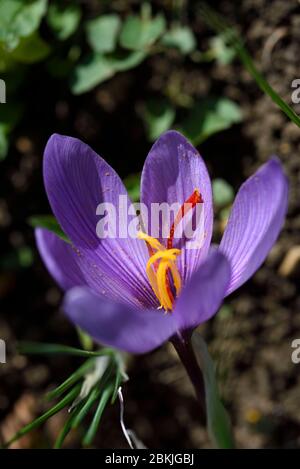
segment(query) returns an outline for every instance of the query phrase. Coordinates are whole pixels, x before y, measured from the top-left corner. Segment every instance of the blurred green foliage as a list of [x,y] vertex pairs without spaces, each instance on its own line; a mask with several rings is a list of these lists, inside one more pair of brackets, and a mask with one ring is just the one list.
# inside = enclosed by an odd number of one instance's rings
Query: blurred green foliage
[[140,185],[141,173],[136,173],[138,174],[132,174],[125,178],[123,182],[128,192],[130,198],[131,198],[132,202],[138,202],[140,199]]
[[29,2],[21,0],[2,0],[0,4],[0,33],[1,49],[4,55],[7,54],[9,59],[9,53],[14,51],[20,44],[24,38],[28,38],[33,33],[38,30],[42,17],[46,14],[47,0],[34,0]]
[[217,178],[213,180],[213,182],[212,186],[213,190],[214,202],[217,208],[223,208],[230,205],[233,201],[234,197],[234,191],[231,185],[228,184],[225,180],[220,178]]
[[115,14],[101,16],[87,22],[86,26],[87,40],[91,48],[96,52],[107,53],[112,52],[116,49],[118,34],[120,29],[121,23],[120,17]]
[[[137,67],[144,61],[154,55],[174,53],[181,55],[183,60],[193,62],[195,67],[201,67],[201,61],[216,60],[223,64],[229,63],[233,59],[235,51],[227,45],[222,35],[211,38],[209,50],[205,52],[197,50],[197,38],[189,24],[182,24],[175,10],[170,17],[163,11],[152,11],[151,2],[141,2],[139,10],[129,7],[122,10],[113,7],[113,2],[100,2],[91,15],[83,3],[52,0],[0,0],[0,76],[7,82],[7,104],[0,106],[0,159],[6,156],[9,146],[9,135],[22,117],[22,107],[16,104],[22,101],[20,87],[28,80],[26,71],[35,63],[45,64],[50,80],[64,80],[66,89],[77,95],[89,92],[117,74]],[[219,98],[196,102],[191,96],[182,94],[176,87],[172,90],[160,89],[157,95],[143,101],[141,115],[148,140],[153,141],[163,132],[173,126],[179,129],[197,145],[214,133],[225,129],[241,120],[241,115],[238,105],[227,99]]]
[[51,3],[48,10],[47,15],[47,21],[49,25],[56,37],[60,40],[65,40],[71,36],[78,28],[81,17],[81,10],[79,6],[75,4],[63,7],[57,3]]
[[177,25],[165,33],[162,38],[162,44],[167,47],[174,48],[178,49],[182,54],[188,54],[192,52],[196,49],[196,39],[193,32],[189,27]]
[[196,330],[192,337],[192,342],[197,361],[202,371],[205,385],[205,397],[207,420],[207,426],[209,434],[216,448],[221,449],[230,449],[235,448],[231,424],[229,415],[220,398],[216,376],[214,363],[210,355],[206,344],[201,335]]
[[148,139],[153,142],[156,139],[164,132],[169,129],[173,125],[175,118],[175,114],[176,112],[174,106],[166,99],[153,98],[153,99],[146,101],[144,106],[143,117],[145,123]]
[[208,98],[196,103],[191,109],[180,127],[181,132],[185,134],[196,146],[213,134],[219,132],[228,128],[232,125],[241,121],[242,117],[241,111],[238,105],[226,98]]
[[146,14],[139,16],[135,15],[131,15],[127,17],[123,24],[120,36],[120,45],[126,49],[135,50],[147,49],[156,42],[166,29],[166,25],[164,16],[160,14],[153,18],[152,19],[149,10]]
[[33,264],[34,256],[32,249],[28,246],[25,245],[10,251],[0,258],[0,270],[8,272],[9,271],[13,271],[29,267]]
[[57,221],[55,217],[51,215],[37,215],[30,217],[28,220],[28,224],[34,228],[43,228],[48,230],[54,233],[59,237],[64,240],[64,241],[69,242],[69,240],[61,228]]

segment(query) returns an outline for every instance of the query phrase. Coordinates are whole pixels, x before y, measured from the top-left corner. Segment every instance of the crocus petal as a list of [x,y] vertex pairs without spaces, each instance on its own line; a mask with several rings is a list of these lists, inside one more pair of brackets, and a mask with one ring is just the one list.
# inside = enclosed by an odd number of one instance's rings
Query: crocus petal
[[204,262],[194,274],[183,290],[176,303],[173,315],[176,320],[180,330],[192,330],[202,323],[206,321],[214,315],[220,306],[229,283],[231,271],[229,262],[219,251],[215,251],[210,254]]
[[231,293],[249,279],[252,274],[260,267],[277,238],[284,221],[288,202],[288,182],[278,159],[273,158],[261,168],[242,185],[236,197],[220,246],[221,250],[231,262],[232,275],[227,294]]
[[35,236],[38,249],[41,256],[48,270],[53,277],[62,289],[66,290],[76,286],[86,285],[84,277],[76,261],[76,256],[70,244],[64,241],[53,233],[45,229],[37,228],[35,231]]
[[[179,244],[174,243],[175,247],[183,248],[177,262],[183,280],[187,281],[197,269],[201,262],[207,255],[212,235],[213,213],[211,183],[204,161],[194,147],[179,133],[175,131],[168,131],[161,136],[153,146],[148,155],[143,168],[141,184],[141,200],[148,208],[149,215],[152,203],[166,203],[170,205],[174,203],[184,204],[197,188],[201,194],[204,202],[203,207],[203,223],[197,228],[202,229],[199,237],[199,230],[197,238],[201,238],[195,245],[188,249]],[[160,226],[160,239],[165,245],[166,241]],[[151,227],[151,218],[147,226]]]
[[[144,304],[148,305],[157,304],[145,273],[146,260],[148,256],[146,246],[138,240],[127,236],[127,232],[122,236],[118,230],[118,221],[127,231],[127,223],[126,212],[130,204],[126,189],[115,171],[98,155],[87,145],[75,138],[53,135],[49,140],[45,149],[44,162],[44,180],[47,193],[52,209],[62,228],[74,245],[80,267],[89,286],[108,298],[136,305]],[[117,229],[115,237],[100,238],[95,230],[101,217],[95,213],[99,203],[109,204],[110,209],[116,211],[117,219]],[[123,215],[118,215],[120,204],[119,195],[122,195],[125,208]],[[102,289],[104,280],[107,288]]]
[[64,299],[63,309],[71,321],[91,335],[97,342],[133,353],[145,353],[159,346],[174,334],[176,330],[176,324],[172,315],[166,315],[160,310],[144,310],[127,305],[103,300],[89,288],[85,287],[76,287],[67,292]]

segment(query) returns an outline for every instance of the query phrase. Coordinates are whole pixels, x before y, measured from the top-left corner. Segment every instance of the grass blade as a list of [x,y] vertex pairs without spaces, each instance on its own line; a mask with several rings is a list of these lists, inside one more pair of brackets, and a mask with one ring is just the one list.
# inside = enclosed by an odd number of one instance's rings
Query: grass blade
[[62,383],[57,387],[48,393],[45,397],[46,400],[51,400],[61,395],[62,394],[80,379],[84,376],[87,371],[94,365],[94,359],[89,359],[91,360],[88,360],[71,375]]
[[13,436],[9,442],[5,443],[4,447],[7,447],[27,433],[38,427],[47,420],[51,417],[57,413],[69,404],[76,398],[79,393],[81,388],[80,384],[76,385],[63,399],[51,408],[42,415],[29,424],[24,427]]
[[121,372],[118,369],[116,372],[116,376],[114,384],[114,388],[111,400],[111,404],[113,404],[115,401],[118,395],[118,391],[120,386],[123,381],[123,377]]
[[62,429],[59,434],[54,444],[54,449],[59,449],[61,448],[63,444],[65,439],[71,430],[72,428],[72,424],[74,420],[81,409],[79,405],[78,408],[74,409],[74,410],[70,416]]
[[83,440],[83,446],[87,446],[91,445],[96,433],[104,410],[110,398],[113,391],[113,385],[111,385],[104,389],[99,401],[94,417],[90,426]]
[[86,357],[96,357],[104,355],[112,355],[116,352],[110,348],[103,348],[98,351],[88,351],[68,346],[57,344],[46,344],[30,342],[25,343],[20,343],[18,349],[19,353],[26,354],[52,355],[68,355]]
[[93,405],[99,397],[101,393],[101,388],[94,388],[84,403],[72,422],[71,427],[72,428],[77,428],[81,422],[86,416]]
[[229,27],[225,21],[210,7],[206,3],[202,3],[200,9],[201,14],[205,22],[216,32],[220,34],[224,34],[230,45],[235,49],[236,53],[247,70],[256,82],[261,90],[268,95],[279,108],[285,113],[287,117],[299,127],[300,127],[300,118],[295,112],[278,94],[262,75],[256,67],[251,57],[238,34],[233,28]]

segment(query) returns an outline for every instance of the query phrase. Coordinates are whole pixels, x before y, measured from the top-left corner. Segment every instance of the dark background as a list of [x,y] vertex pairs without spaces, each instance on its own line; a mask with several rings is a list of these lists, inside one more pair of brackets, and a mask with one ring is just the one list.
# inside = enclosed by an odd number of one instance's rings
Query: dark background
[[[299,192],[300,174],[300,132],[257,87],[237,59],[228,65],[221,65],[214,61],[196,64],[178,54],[152,54],[137,68],[118,75],[85,94],[77,97],[71,94],[65,80],[53,80],[42,63],[30,66],[19,96],[25,106],[25,114],[13,132],[9,154],[1,164],[0,204],[1,252],[0,296],[0,337],[6,340],[8,348],[7,365],[0,365],[0,432],[4,440],[47,407],[42,399],[44,392],[63,380],[81,360],[66,358],[25,357],[16,354],[16,342],[22,340],[54,342],[78,346],[77,337],[73,328],[59,311],[62,294],[45,269],[35,248],[33,231],[27,222],[28,216],[50,212],[43,185],[41,168],[44,145],[53,132],[76,136],[88,143],[117,170],[122,177],[140,171],[151,144],[146,138],[144,126],[137,109],[146,98],[166,89],[172,76],[178,75],[182,92],[200,99],[210,94],[227,96],[241,105],[244,118],[242,123],[215,135],[198,147],[208,166],[212,177],[222,177],[237,190],[240,184],[273,153],[279,155],[291,182],[289,212],[283,232],[264,265],[250,281],[226,300],[226,308],[202,329],[216,363],[221,394],[232,417],[238,447],[300,447],[300,367],[291,362],[291,341],[300,337],[300,317],[299,272],[296,255],[291,255],[291,265],[284,269],[282,262],[295,246],[299,246],[300,212]],[[165,346],[151,354],[130,358],[128,372],[131,380],[124,387],[126,421],[148,448],[167,448],[210,447],[204,426],[199,425],[198,407],[184,371],[171,348]],[[286,101],[291,103],[291,82],[300,76],[299,62],[300,14],[298,1],[245,0],[238,2],[224,1],[211,3],[239,29],[252,56],[271,84]],[[127,447],[119,426],[117,405],[106,411],[95,443],[96,447]],[[19,441],[14,447],[50,447],[66,415],[60,413],[42,428]],[[184,2],[182,21],[193,29],[200,50],[205,50],[212,34],[197,12],[197,2]],[[105,11],[119,7],[122,15],[138,10],[139,2],[129,1],[111,2]],[[84,15],[91,17],[100,10],[99,2],[83,1]],[[154,11],[163,11],[170,20],[170,1],[152,1]],[[66,447],[79,447],[80,432],[66,439]],[[216,221],[216,238],[220,233],[222,222]],[[275,39],[272,47],[268,41],[272,34]],[[25,257],[20,266],[19,255]]]

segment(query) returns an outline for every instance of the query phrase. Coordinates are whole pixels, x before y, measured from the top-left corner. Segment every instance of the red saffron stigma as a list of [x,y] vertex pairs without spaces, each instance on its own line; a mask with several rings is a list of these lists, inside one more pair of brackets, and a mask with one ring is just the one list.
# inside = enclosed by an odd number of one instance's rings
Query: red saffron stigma
[[177,214],[173,223],[171,227],[169,237],[167,241],[167,249],[171,249],[173,245],[173,242],[175,230],[180,222],[188,212],[190,210],[194,208],[196,204],[200,203],[204,203],[202,196],[198,189],[195,189],[191,196],[187,199],[181,207]]

